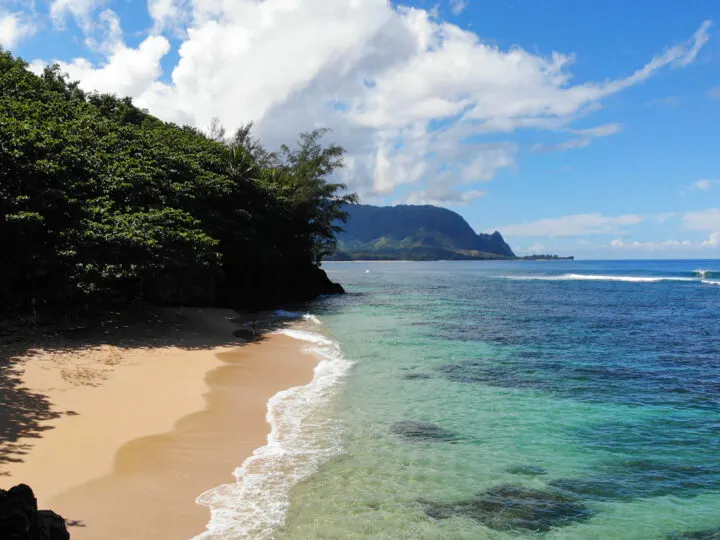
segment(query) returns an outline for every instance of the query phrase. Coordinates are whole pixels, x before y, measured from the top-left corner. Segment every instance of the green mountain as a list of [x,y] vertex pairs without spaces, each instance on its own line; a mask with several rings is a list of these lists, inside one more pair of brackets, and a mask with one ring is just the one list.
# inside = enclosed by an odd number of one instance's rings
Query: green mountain
[[430,205],[421,206],[405,205],[382,207],[366,205],[353,205],[345,208],[349,215],[347,223],[343,225],[344,231],[338,234],[338,251],[329,260],[429,260],[452,259],[458,260],[515,258],[514,253],[498,231],[491,234],[476,234],[462,216],[450,210]]

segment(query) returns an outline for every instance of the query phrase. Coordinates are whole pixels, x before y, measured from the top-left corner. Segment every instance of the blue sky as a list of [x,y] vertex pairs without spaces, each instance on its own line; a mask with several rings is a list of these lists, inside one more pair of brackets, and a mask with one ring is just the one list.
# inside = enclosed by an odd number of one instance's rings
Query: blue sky
[[206,128],[215,116],[231,131],[246,121],[255,121],[257,134],[271,147],[294,139],[296,133],[319,126],[333,128],[332,136],[349,150],[343,179],[369,203],[435,203],[459,211],[478,231],[499,229],[518,252],[554,252],[588,258],[720,258],[720,43],[720,4],[711,0],[634,2],[442,0],[388,4],[383,0],[57,0],[0,0],[0,45],[23,57],[35,70],[55,61],[85,88],[127,95],[162,119]]

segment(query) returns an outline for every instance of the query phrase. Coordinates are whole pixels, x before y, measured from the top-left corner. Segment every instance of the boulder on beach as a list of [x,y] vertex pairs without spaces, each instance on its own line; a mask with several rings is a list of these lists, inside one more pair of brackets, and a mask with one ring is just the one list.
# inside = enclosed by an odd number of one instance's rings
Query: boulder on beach
[[66,528],[65,521],[62,517],[50,510],[38,510],[37,501],[31,488],[23,483],[6,490],[0,490],[0,538],[19,540],[69,540],[70,536]]

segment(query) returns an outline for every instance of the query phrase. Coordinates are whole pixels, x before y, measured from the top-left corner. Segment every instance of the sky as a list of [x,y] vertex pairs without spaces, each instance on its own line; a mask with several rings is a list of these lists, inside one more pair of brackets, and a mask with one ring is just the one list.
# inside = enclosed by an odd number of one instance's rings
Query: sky
[[456,210],[479,232],[500,231],[518,254],[550,252],[582,258],[720,258],[720,3],[713,0],[676,0],[579,2],[575,0],[454,0],[393,2],[363,0],[0,0],[0,46],[23,58],[37,72],[54,62],[84,89],[131,96],[136,104],[162,119],[207,130],[216,117],[230,133],[248,121],[269,149],[294,141],[299,133],[323,126],[332,130],[326,140],[346,147],[346,167],[338,176],[368,204],[436,204]]

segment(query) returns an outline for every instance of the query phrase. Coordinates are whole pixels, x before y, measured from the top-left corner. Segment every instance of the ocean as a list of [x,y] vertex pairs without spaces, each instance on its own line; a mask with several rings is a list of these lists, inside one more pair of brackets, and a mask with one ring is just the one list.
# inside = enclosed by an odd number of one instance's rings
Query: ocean
[[[279,316],[301,316],[291,332],[322,358],[314,384],[278,397],[269,417],[274,435],[267,447],[238,470],[239,485],[255,485],[235,497],[235,514],[218,514],[217,529],[258,538],[300,539],[466,539],[639,539],[720,538],[720,261],[481,261],[473,262],[327,263],[327,273],[349,291],[346,296],[326,298]],[[253,469],[252,460],[269,456],[263,467]]]

